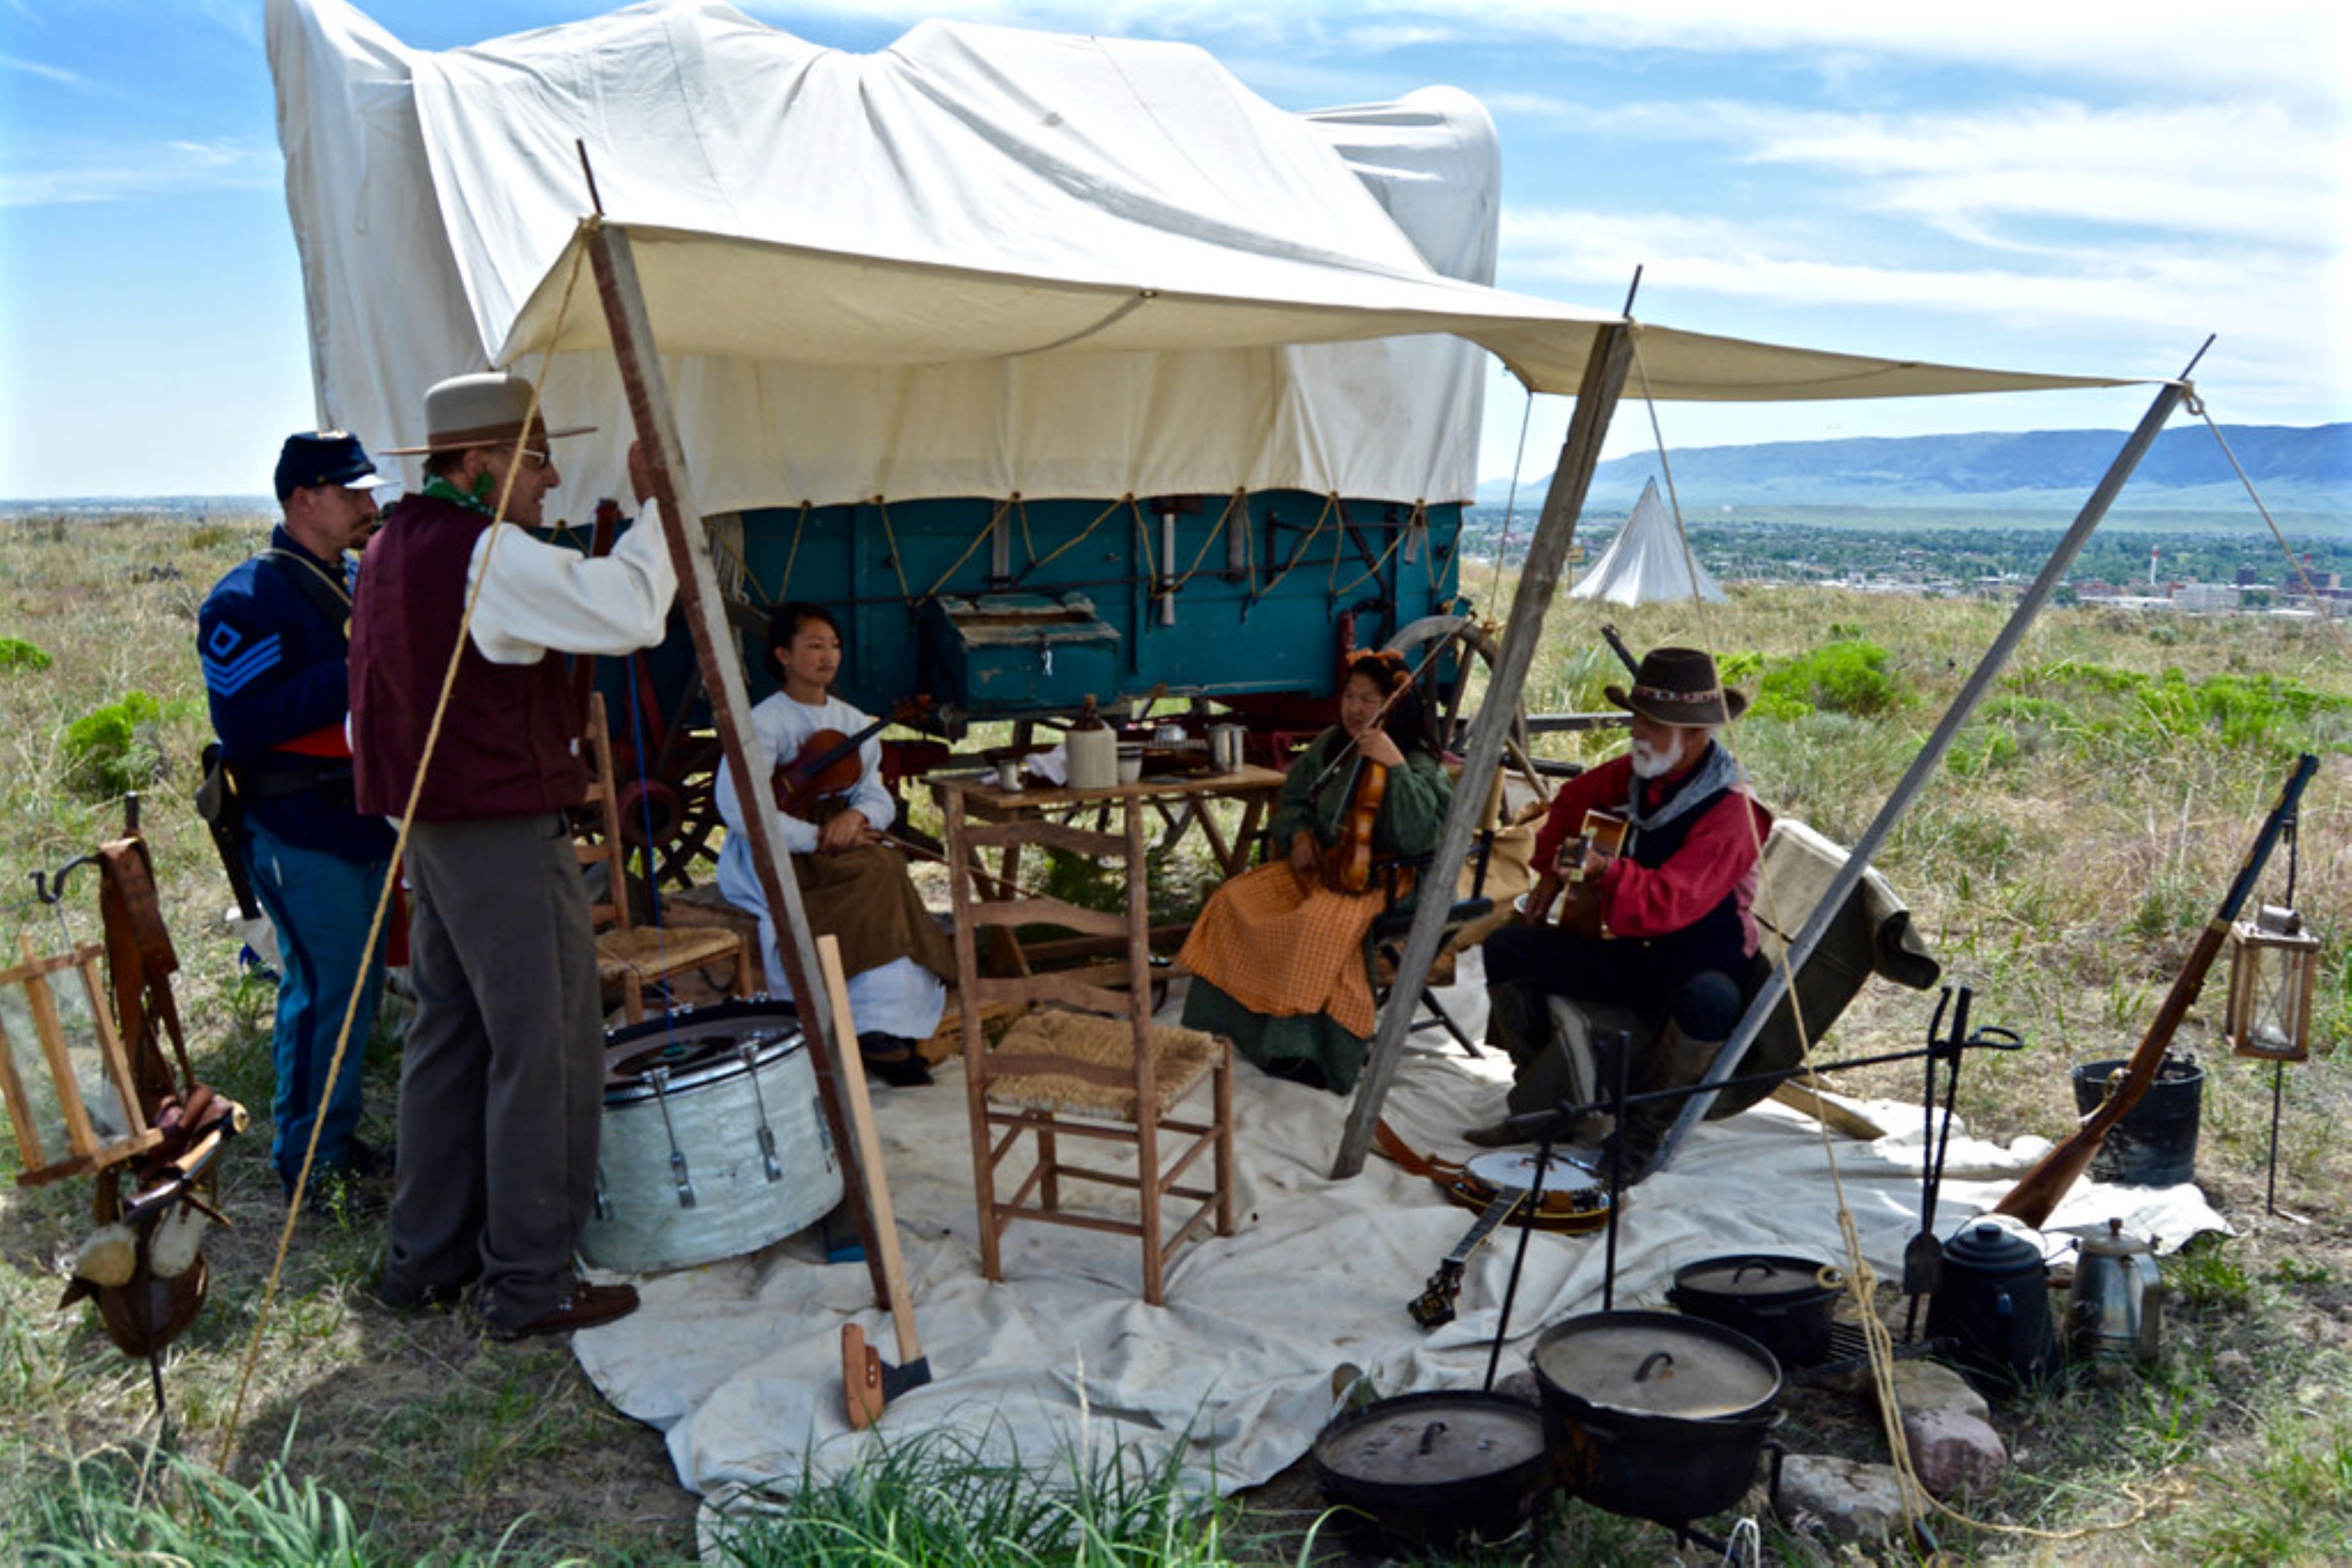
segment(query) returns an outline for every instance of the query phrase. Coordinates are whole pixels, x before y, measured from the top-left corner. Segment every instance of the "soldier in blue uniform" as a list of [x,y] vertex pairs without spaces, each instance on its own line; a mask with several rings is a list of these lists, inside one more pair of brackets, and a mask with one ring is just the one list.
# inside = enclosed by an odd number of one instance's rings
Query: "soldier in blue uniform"
[[[199,613],[198,647],[213,722],[243,811],[245,862],[255,895],[275,927],[283,963],[274,1032],[273,1162],[289,1195],[318,1119],[323,1121],[313,1173],[389,1174],[390,1156],[354,1136],[362,1110],[361,1064],[380,999],[383,969],[380,953],[362,951],[389,865],[394,834],[384,819],[355,811],[346,730],[351,595],[356,567],[345,552],[361,546],[378,523],[375,468],[357,438],[339,431],[289,436],[276,468],[275,489],[284,514],[266,551],[234,567],[209,594]],[[327,1083],[336,1041],[355,992],[360,999],[340,1074]]]

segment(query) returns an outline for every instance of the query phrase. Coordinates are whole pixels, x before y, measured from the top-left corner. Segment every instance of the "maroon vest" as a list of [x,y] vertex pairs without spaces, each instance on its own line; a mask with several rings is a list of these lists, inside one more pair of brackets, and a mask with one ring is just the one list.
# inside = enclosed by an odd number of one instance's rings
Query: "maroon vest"
[[[462,620],[470,553],[490,520],[465,508],[422,494],[402,500],[391,522],[367,546],[355,597],[349,665],[356,802],[359,811],[397,816],[407,808],[435,704]],[[467,638],[416,812],[418,821],[445,821],[549,813],[581,804],[585,793],[586,773],[573,748],[585,725],[562,660],[549,656],[524,666],[492,664]]]

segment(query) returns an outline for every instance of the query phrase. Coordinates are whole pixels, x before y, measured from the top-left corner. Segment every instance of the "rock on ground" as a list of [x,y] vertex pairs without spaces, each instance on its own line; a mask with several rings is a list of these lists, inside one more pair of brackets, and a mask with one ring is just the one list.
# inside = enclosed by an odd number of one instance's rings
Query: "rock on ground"
[[1985,1421],[1959,1410],[1930,1409],[1906,1413],[1903,1427],[1912,1464],[1923,1488],[1939,1499],[1962,1491],[1988,1490],[2007,1463],[2008,1456],[2000,1436]]

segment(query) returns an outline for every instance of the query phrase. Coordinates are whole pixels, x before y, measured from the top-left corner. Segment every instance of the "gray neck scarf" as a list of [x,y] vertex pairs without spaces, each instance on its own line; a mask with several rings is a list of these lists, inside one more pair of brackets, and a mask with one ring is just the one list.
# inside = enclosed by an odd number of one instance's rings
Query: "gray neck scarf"
[[1742,788],[1745,781],[1737,763],[1721,744],[1711,741],[1700,762],[1659,806],[1646,812],[1641,804],[1644,784],[1651,782],[1632,774],[1628,807],[1628,818],[1636,830],[1648,830],[1665,826],[1706,801],[1723,788]]

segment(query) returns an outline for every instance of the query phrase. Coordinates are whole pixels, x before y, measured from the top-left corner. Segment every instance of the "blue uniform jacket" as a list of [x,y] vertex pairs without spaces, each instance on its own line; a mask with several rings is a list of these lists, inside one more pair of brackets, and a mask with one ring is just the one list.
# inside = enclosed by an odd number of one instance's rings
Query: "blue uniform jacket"
[[[389,858],[395,835],[383,818],[354,812],[346,758],[341,762],[277,750],[288,742],[343,723],[348,712],[347,621],[329,619],[293,579],[301,565],[257,556],[230,570],[210,593],[200,609],[197,642],[214,728],[228,758],[252,784],[244,795],[247,819],[289,844],[361,862]],[[308,552],[280,525],[273,531],[269,546],[317,565],[348,588],[352,578],[342,562],[327,563]],[[266,780],[332,774],[322,785],[286,794],[268,794]]]

